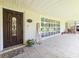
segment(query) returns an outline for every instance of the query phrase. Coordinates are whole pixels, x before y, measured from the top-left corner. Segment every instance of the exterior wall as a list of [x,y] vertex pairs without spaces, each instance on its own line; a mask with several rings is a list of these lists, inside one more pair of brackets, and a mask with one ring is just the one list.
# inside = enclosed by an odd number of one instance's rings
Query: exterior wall
[[[0,51],[4,50],[3,49],[3,8],[4,8],[17,11],[22,12],[24,13],[23,22],[23,40],[25,45],[26,41],[26,40],[31,39],[35,39],[36,25],[36,24],[38,21],[39,20],[38,17],[40,16],[38,15],[34,12],[32,12],[32,11],[25,8],[21,6],[19,6],[15,4],[11,4],[6,2],[5,4],[1,3],[0,7],[1,5],[0,10]],[[31,23],[27,23],[27,19],[29,19],[29,18],[33,20],[33,22]],[[37,20],[37,19],[38,19],[38,20]]]
[[0,5],[0,51],[3,50],[3,21],[2,18],[3,20],[2,15],[2,7]]
[[[24,38],[23,36],[24,44],[26,43],[26,40],[31,39],[35,39],[36,37],[36,23],[40,23],[41,16],[42,17],[47,17],[45,18],[55,19],[55,18],[47,16],[46,16],[43,14],[37,13],[36,11],[30,10],[27,8],[23,6],[19,5],[17,5],[17,4],[12,2],[11,4],[9,1],[5,1],[5,3],[3,0],[2,4],[0,1],[1,8],[0,6],[0,51],[4,50],[3,49],[3,19],[2,8],[10,9],[13,10],[21,12],[25,13],[24,14],[24,15],[23,19],[24,17],[23,22],[23,32],[24,30],[23,34]],[[61,32],[65,31],[64,30],[64,20],[63,22],[61,21],[60,20],[62,19],[59,19],[60,23],[61,28]],[[31,23],[27,23],[27,19],[31,19],[34,21]]]
[[65,21],[63,20],[59,21],[61,22],[60,25],[60,33],[64,32],[65,30]]

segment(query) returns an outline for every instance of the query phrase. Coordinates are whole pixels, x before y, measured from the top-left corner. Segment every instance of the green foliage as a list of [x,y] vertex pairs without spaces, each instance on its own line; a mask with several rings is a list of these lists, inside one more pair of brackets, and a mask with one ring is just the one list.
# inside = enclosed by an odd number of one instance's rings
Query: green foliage
[[30,46],[34,45],[34,40],[32,39],[33,40],[30,39],[28,40],[27,41],[27,45]]

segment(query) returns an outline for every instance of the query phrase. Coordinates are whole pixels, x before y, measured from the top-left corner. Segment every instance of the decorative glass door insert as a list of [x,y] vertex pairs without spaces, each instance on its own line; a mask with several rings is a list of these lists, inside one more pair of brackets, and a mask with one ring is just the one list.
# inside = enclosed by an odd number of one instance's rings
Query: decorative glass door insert
[[12,17],[12,36],[16,36],[16,18],[14,17]]

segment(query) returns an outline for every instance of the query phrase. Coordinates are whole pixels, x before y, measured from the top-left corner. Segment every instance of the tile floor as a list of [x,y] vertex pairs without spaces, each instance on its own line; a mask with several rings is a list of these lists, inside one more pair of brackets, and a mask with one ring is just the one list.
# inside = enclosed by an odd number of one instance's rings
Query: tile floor
[[22,54],[20,54],[14,57],[15,58],[74,58],[74,57],[78,58],[79,56],[79,34],[64,34],[62,35],[56,36],[46,40],[43,40],[40,45],[36,45],[32,47],[26,47],[24,48],[25,52]]

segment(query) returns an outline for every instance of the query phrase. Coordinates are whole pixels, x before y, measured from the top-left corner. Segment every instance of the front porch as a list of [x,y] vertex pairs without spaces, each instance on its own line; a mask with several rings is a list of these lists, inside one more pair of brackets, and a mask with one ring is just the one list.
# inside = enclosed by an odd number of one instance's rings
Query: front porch
[[13,58],[65,58],[63,57],[68,58],[78,58],[79,56],[79,34],[64,34],[62,35],[56,36],[51,38],[47,40],[45,40],[41,42],[43,44],[39,45],[36,45],[32,47],[25,47],[24,49],[24,53],[18,55]]

